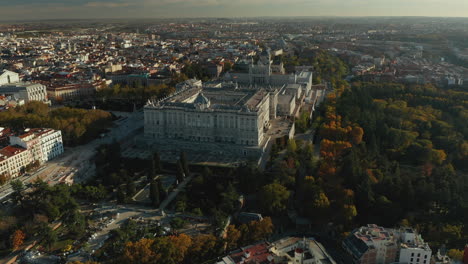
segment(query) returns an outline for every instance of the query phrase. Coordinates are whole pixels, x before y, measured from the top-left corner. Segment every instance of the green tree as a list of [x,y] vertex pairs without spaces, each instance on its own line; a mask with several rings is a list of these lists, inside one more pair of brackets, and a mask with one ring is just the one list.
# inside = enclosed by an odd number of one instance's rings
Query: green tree
[[267,185],[262,188],[259,194],[259,202],[262,209],[266,212],[272,214],[278,214],[284,211],[286,207],[290,193],[287,188],[278,183],[274,183]]
[[185,257],[186,263],[202,263],[215,257],[217,257],[219,249],[218,242],[216,237],[210,234],[200,234],[192,237],[192,245],[189,249],[187,255]]
[[161,179],[158,178],[156,181],[158,188],[159,194],[159,198],[160,202],[164,201],[165,200],[167,196],[167,192],[165,188],[163,187]]
[[185,177],[184,172],[184,170],[182,164],[180,160],[178,160],[176,164],[176,169],[177,169],[176,173],[176,177],[179,185],[180,184],[183,182],[183,181]]
[[122,186],[121,186],[117,188],[117,201],[118,203],[122,203],[126,202],[127,198],[126,191],[125,193],[125,188]]
[[151,202],[154,207],[158,207],[160,203],[160,193],[157,182],[153,180],[150,184],[150,198]]
[[126,194],[128,198],[132,198],[136,193],[136,186],[133,180],[129,179],[127,182],[126,187]]
[[46,227],[43,234],[43,244],[47,247],[49,251],[51,250],[53,245],[57,242],[58,238],[57,233],[49,227]]
[[18,179],[10,182],[13,192],[13,193],[12,197],[14,202],[17,204],[19,204],[23,197],[23,193],[24,187],[23,183],[19,180]]
[[447,254],[451,259],[457,261],[461,261],[463,260],[464,252],[462,250],[454,249],[450,249]]
[[295,153],[297,149],[296,141],[293,139],[289,139],[288,141],[288,145],[287,148],[289,153]]
[[161,173],[162,169],[162,166],[160,157],[158,153],[157,152],[153,154],[153,160],[155,165],[155,169],[156,173]]
[[180,155],[180,161],[186,178],[187,177],[190,175],[189,166],[186,153],[185,152],[181,152]]

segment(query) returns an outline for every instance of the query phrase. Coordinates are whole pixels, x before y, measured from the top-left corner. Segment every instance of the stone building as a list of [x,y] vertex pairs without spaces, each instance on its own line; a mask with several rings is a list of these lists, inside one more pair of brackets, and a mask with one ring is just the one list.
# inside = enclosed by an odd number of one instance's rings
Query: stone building
[[189,149],[215,151],[219,154],[226,153],[241,157],[258,158],[263,154],[270,139],[268,132],[271,126],[271,122],[279,117],[294,116],[299,110],[306,97],[311,95],[312,77],[312,72],[303,72],[296,74],[281,74],[281,69],[272,70],[272,62],[269,53],[262,53],[258,64],[250,64],[248,73],[227,73],[222,82],[204,83],[198,81],[192,85],[188,82],[178,85],[181,87],[174,95],[159,101],[149,101],[144,109],[145,129],[145,141],[156,144],[159,151],[164,145],[169,146],[171,150],[178,149]]
[[264,134],[268,128],[270,117],[270,97],[269,92],[263,89],[240,89],[230,86],[221,88],[189,89],[161,102],[149,102],[145,107],[145,138],[158,142],[168,139],[182,140],[189,142],[218,143],[218,144],[238,145],[237,154],[246,155],[255,155],[265,144],[267,139]]

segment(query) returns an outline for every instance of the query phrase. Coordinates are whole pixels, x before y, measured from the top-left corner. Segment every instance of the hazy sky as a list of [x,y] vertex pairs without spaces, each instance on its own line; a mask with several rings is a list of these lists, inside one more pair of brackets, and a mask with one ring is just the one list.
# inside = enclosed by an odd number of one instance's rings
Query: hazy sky
[[0,20],[15,19],[13,20],[59,18],[141,18],[174,17],[232,17],[255,16],[435,16],[468,17],[468,0],[0,0]]

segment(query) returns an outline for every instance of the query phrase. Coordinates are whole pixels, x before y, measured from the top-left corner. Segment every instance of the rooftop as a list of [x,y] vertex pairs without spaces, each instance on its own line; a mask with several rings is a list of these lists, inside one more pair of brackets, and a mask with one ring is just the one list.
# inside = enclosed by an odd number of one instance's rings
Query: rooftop
[[0,161],[6,160],[7,159],[13,156],[25,151],[27,149],[22,148],[18,146],[7,146],[1,149],[0,150]]

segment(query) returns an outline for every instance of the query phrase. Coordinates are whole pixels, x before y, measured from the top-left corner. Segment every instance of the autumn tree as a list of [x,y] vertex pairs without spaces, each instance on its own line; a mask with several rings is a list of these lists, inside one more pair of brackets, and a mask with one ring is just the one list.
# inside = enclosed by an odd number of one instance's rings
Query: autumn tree
[[226,246],[228,250],[236,248],[238,244],[237,243],[241,237],[241,232],[233,225],[229,225],[227,228],[225,238]]
[[2,173],[1,175],[0,173],[0,186],[4,185],[9,179],[9,177],[6,173]]
[[144,238],[140,240],[135,242],[128,242],[125,246],[122,259],[124,263],[138,263],[145,264],[156,263],[154,259],[158,256],[153,250],[153,245],[155,241],[151,239]]
[[23,244],[26,236],[22,230],[16,230],[13,234],[11,238],[11,242],[13,250],[16,250],[20,248]]
[[202,263],[206,260],[217,256],[218,252],[218,242],[216,237],[210,234],[200,234],[192,237],[192,245],[189,249],[185,258],[187,263]]
[[364,130],[360,127],[355,127],[351,130],[350,135],[351,133],[351,139],[353,143],[357,145],[361,143],[364,134]]
[[192,245],[192,240],[189,235],[183,234],[181,234],[177,236],[172,236],[168,237],[169,240],[172,245],[176,250],[172,252],[168,256],[164,256],[162,259],[161,263],[174,264],[182,262],[186,255],[189,249]]
[[269,237],[273,232],[273,225],[272,221],[270,217],[266,217],[259,221],[251,221],[248,225],[248,226],[250,241],[258,241],[263,240]]

